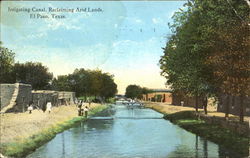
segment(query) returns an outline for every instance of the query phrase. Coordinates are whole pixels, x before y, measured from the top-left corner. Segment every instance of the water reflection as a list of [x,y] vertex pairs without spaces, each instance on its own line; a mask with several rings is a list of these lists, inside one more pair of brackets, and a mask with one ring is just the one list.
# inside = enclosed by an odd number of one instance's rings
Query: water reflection
[[195,139],[195,157],[198,158],[198,136],[196,134]]
[[[170,153],[169,153],[167,157],[193,157],[198,158],[219,157],[218,153],[218,149],[215,144],[214,144],[210,142],[205,139],[203,139],[196,135],[192,135],[193,140],[196,140],[192,142],[189,141],[183,142],[177,146],[176,146],[175,150]],[[209,143],[209,147],[208,145]]]
[[203,141],[204,143],[203,144],[203,148],[204,156],[203,154],[204,158],[208,158],[208,145],[207,147],[208,143],[206,139],[204,139]]
[[65,146],[64,133],[62,133],[62,157],[65,158]]
[[[126,158],[131,157],[150,158],[152,157],[157,158],[176,157],[174,158],[185,157],[202,157],[207,158],[212,157],[214,158],[228,156],[232,154],[228,151],[211,142],[201,138],[178,127],[163,119],[116,119],[112,120],[89,120],[78,125],[56,136],[53,140],[46,144],[27,157],[30,158],[81,158],[85,157],[92,158]],[[149,109],[128,109],[123,106],[118,106],[113,114],[117,117],[161,117],[162,115]],[[102,116],[109,116],[108,114],[102,114]],[[233,154],[234,158],[238,156],[238,155]]]

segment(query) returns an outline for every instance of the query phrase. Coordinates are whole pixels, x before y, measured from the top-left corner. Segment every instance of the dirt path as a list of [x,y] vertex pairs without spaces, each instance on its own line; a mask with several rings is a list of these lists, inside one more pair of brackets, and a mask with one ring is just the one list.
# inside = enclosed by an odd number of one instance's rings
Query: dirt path
[[[171,113],[175,113],[181,111],[194,111],[196,110],[192,107],[188,107],[176,106],[165,103],[153,102],[144,102],[144,103],[146,107],[151,108],[162,113],[171,114]],[[209,106],[208,107],[208,115],[210,116],[214,116],[223,117],[224,119],[225,113],[219,112],[217,112],[215,107]],[[229,114],[229,119],[238,120],[239,120],[239,117],[234,115]],[[248,122],[250,121],[250,117],[244,117],[244,119],[247,123]],[[203,109],[199,109],[200,112],[204,112],[204,110]]]
[[[11,113],[1,114],[0,123],[0,143],[3,143],[16,141],[20,141],[33,135],[37,133],[42,130],[71,119],[77,116],[78,115],[77,108],[74,104],[69,106],[65,106],[53,107],[51,113],[45,112],[45,113],[41,110],[34,110],[31,115],[27,112],[23,113]],[[96,104],[92,103],[90,108],[93,108],[97,106],[100,106],[100,104]]]

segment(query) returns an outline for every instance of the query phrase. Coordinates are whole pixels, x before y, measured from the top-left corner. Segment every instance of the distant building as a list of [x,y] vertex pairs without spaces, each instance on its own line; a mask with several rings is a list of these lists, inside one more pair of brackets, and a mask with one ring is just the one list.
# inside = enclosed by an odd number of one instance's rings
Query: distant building
[[165,102],[171,104],[172,102],[172,90],[168,89],[150,89],[151,92],[146,94],[143,94],[143,100],[145,101],[160,102]]
[[13,84],[0,84],[0,94],[1,112],[13,112],[17,111],[21,112],[26,110],[26,107],[32,99],[32,93],[31,95],[32,86],[28,84],[17,83]]
[[32,101],[34,106],[41,109],[45,108],[46,110],[46,106],[47,102],[51,102],[53,106],[57,106],[58,98],[58,93],[57,91],[45,90],[33,90],[32,93]]
[[69,105],[74,104],[75,96],[75,92],[58,91],[44,90],[33,90],[32,92],[32,86],[28,84],[16,83],[14,84],[0,84],[0,104],[1,112],[22,112],[26,111],[28,104],[31,103],[37,108],[41,109],[45,107],[47,102],[51,102],[52,106],[65,105]]
[[[190,97],[186,95],[182,94],[180,94],[172,93],[174,92],[170,89],[150,89],[151,92],[148,93],[143,95],[143,100],[145,101],[158,102],[162,102],[174,105],[182,106],[181,105],[182,100],[184,103],[183,107],[184,106],[193,107],[195,106],[195,99],[194,97]],[[199,97],[198,100],[198,107],[201,108],[202,108],[203,98]]]
[[[145,101],[158,102],[164,102],[169,104],[181,106],[181,102],[183,102],[183,106],[190,107],[195,107],[196,98],[185,95],[185,93],[173,93],[171,89],[150,89],[151,92],[143,95],[143,100]],[[240,98],[236,96],[231,96],[223,95],[223,94],[218,97],[219,100],[217,110],[216,111],[226,113],[227,103],[229,107],[229,114],[238,115],[240,114]],[[244,97],[244,103],[243,101],[244,107],[244,116],[250,116],[250,97]],[[203,105],[208,103],[205,97],[198,97],[198,108],[203,108]]]
[[75,92],[63,91],[59,91],[57,92],[58,94],[58,102],[59,100],[58,104],[61,105],[69,105],[74,104],[75,98],[76,98],[75,96]]
[[122,99],[126,99],[125,95],[118,94],[116,95],[115,96],[116,101],[117,100]]

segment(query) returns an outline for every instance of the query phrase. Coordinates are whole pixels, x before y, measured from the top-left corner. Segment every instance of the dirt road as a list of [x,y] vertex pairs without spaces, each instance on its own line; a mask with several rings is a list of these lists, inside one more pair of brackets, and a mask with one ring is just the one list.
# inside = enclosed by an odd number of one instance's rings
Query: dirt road
[[[77,116],[78,115],[77,108],[74,104],[69,106],[65,106],[53,107],[51,113],[50,113],[46,111],[45,113],[41,110],[34,110],[30,115],[28,112],[22,113],[11,113],[1,114],[0,123],[0,143],[12,142],[17,141],[22,141],[22,140],[31,136],[37,133],[42,130],[71,119]],[[92,103],[90,108],[93,108],[100,105],[101,104],[96,104]]]

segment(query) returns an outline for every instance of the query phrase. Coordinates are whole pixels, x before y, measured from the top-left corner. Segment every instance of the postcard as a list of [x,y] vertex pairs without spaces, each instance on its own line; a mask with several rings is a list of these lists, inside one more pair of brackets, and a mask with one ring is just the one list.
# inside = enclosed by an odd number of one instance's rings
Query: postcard
[[[249,38],[244,33],[249,27],[249,0],[238,3],[230,0],[224,1],[187,1],[183,0],[167,1],[73,1],[13,1],[3,0],[1,4],[1,60],[0,92],[1,100],[1,122],[0,157],[55,158],[123,158],[204,157],[208,158],[225,157],[249,157],[249,124],[250,117],[249,81],[249,52],[245,51],[249,45]],[[245,58],[235,58],[241,55]]]

